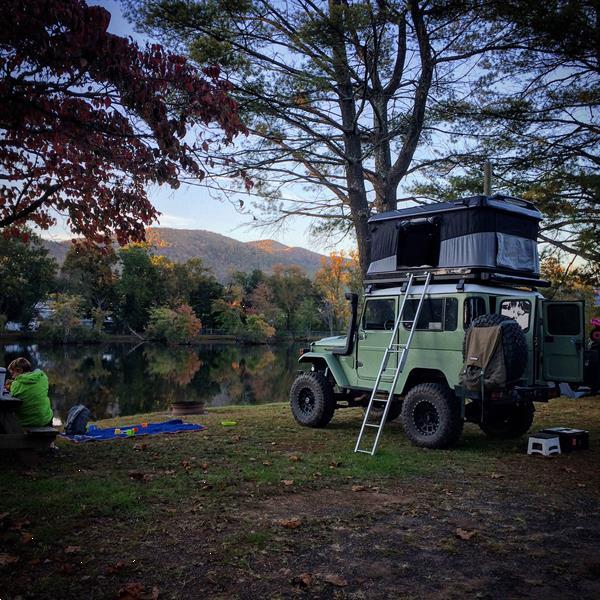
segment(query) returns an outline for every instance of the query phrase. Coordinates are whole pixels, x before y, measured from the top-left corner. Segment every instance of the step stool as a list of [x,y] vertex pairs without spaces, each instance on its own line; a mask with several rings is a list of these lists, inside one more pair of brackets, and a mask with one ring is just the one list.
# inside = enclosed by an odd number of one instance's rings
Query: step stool
[[527,455],[535,454],[539,454],[546,456],[560,455],[561,454],[559,437],[555,434],[545,433],[537,433],[529,437],[528,448]]

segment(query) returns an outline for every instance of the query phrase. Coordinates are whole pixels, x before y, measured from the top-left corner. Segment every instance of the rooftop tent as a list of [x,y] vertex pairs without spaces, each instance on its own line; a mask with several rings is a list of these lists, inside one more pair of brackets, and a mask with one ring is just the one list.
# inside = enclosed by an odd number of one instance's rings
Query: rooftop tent
[[471,197],[456,201],[424,205],[378,214],[369,220],[372,243],[372,254],[367,276],[374,276],[419,268],[447,269],[458,268],[476,268],[537,277],[539,273],[539,261],[536,241],[541,214],[532,203],[506,196],[495,195]]

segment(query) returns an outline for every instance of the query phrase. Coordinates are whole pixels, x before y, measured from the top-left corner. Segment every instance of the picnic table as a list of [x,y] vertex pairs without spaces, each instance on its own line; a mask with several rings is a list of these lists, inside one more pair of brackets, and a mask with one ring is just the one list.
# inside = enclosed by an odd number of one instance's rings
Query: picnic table
[[23,401],[19,399],[5,394],[0,396],[0,450],[12,450],[17,452],[21,460],[27,464],[32,465],[38,462],[38,452],[50,447],[59,432],[52,427],[45,427],[33,428],[29,427],[23,428],[18,419],[17,415]]

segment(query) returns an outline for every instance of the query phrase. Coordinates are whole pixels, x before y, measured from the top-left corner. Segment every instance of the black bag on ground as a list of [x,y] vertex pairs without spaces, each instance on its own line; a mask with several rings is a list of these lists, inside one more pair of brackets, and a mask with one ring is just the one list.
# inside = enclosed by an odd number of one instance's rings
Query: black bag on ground
[[79,404],[70,408],[68,412],[65,424],[65,433],[68,435],[82,435],[86,433],[87,423],[91,415],[91,412],[85,405]]

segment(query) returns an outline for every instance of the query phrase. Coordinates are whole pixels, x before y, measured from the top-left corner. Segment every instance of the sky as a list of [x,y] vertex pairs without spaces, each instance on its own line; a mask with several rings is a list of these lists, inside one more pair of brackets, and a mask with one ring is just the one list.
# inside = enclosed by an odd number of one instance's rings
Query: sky
[[[310,223],[307,218],[294,218],[288,220],[284,230],[276,231],[253,227],[252,217],[235,209],[239,206],[238,198],[220,199],[203,187],[182,185],[176,191],[167,186],[150,188],[147,192],[152,203],[162,214],[156,225],[182,229],[202,229],[214,232],[243,241],[252,241],[262,239],[274,239],[289,246],[298,246],[325,253],[335,249],[348,251],[354,247],[353,241],[348,239],[333,247],[321,241],[311,238],[308,231]],[[88,0],[89,5],[101,5],[111,13],[110,32],[122,36],[130,36],[142,44],[147,40],[146,36],[136,32],[123,15],[120,3],[116,0]],[[73,238],[63,221],[46,232],[43,237],[56,240]]]

